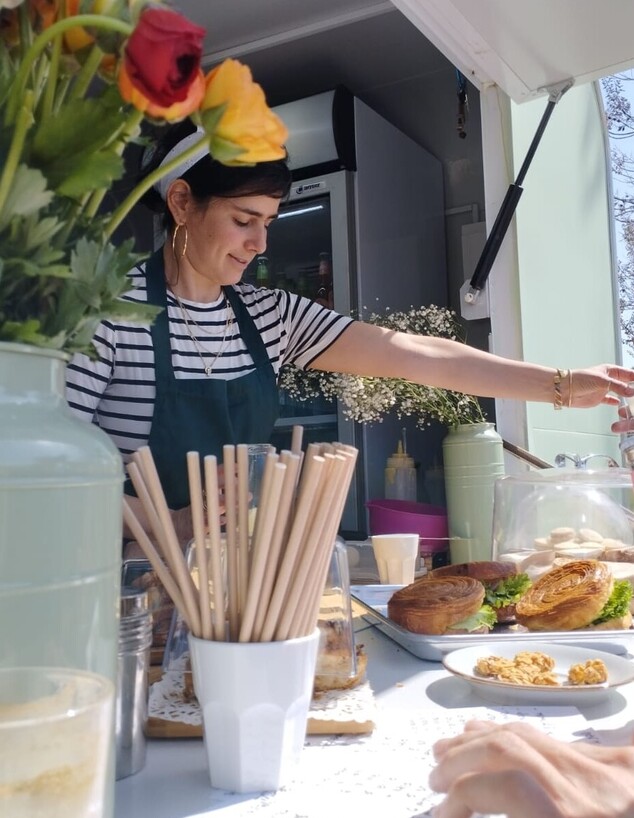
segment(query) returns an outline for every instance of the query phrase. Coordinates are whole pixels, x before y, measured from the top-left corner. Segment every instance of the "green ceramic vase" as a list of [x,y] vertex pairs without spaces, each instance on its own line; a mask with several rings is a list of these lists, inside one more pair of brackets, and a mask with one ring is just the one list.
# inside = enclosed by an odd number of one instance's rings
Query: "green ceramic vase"
[[493,423],[480,422],[460,425],[450,429],[443,442],[444,474],[448,519],[449,536],[458,539],[456,548],[452,549],[452,562],[487,560],[492,558],[492,532],[494,491],[495,481],[504,474],[503,442]]

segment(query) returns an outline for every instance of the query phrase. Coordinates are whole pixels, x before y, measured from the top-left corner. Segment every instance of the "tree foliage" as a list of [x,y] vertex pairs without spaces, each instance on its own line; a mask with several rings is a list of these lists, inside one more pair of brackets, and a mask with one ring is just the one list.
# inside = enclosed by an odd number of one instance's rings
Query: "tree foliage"
[[601,83],[610,145],[613,187],[614,215],[623,245],[624,257],[619,257],[618,266],[619,300],[621,331],[624,343],[634,352],[634,155],[627,150],[626,142],[634,135],[634,114],[629,101],[634,85],[634,72],[627,72],[602,79]]

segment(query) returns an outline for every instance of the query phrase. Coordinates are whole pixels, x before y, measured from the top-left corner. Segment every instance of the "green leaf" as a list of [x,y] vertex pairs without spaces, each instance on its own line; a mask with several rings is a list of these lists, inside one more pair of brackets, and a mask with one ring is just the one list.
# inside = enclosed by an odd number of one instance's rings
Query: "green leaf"
[[613,619],[619,618],[623,616],[628,612],[633,593],[633,588],[628,580],[616,580],[612,593],[606,604],[596,619],[591,624],[595,625]]
[[32,164],[42,169],[48,176],[51,169],[57,162],[101,150],[126,122],[127,113],[116,88],[109,87],[98,97],[78,100],[74,100],[60,109],[54,117],[50,117],[39,124],[33,143],[32,154]]
[[69,267],[64,264],[48,264],[46,265],[30,259],[15,257],[5,257],[5,267],[11,270],[12,274],[18,276],[24,276],[35,279],[48,277],[61,278],[69,278],[71,274]]
[[52,200],[53,192],[47,189],[47,180],[39,170],[19,164],[13,182],[0,216],[0,230],[4,229],[12,218],[19,216],[24,216],[32,214],[47,206]]
[[200,113],[200,118],[201,124],[207,134],[213,134],[215,131],[227,107],[227,103],[222,104],[214,107],[208,108]]
[[214,159],[224,164],[230,163],[244,153],[247,153],[245,149],[230,141],[217,136],[212,136],[210,143],[210,151]]
[[522,595],[532,584],[530,579],[526,573],[519,573],[498,582],[494,587],[490,587],[485,584],[485,602],[495,608],[503,607],[517,602]]
[[109,187],[112,182],[123,175],[124,165],[118,151],[115,138],[127,119],[126,110],[116,89],[108,87],[100,97],[72,101],[53,116],[40,123],[34,139],[31,157],[32,164],[44,173],[50,186],[63,195],[77,198],[96,189]]
[[7,341],[13,341],[39,345],[43,345],[48,339],[39,332],[40,328],[40,321],[35,319],[31,319],[21,323],[8,321],[3,323],[0,329],[0,339]]
[[91,155],[83,154],[74,159],[67,157],[50,168],[49,181],[61,195],[77,198],[96,189],[107,188],[123,175],[124,164],[122,159],[115,151],[102,151]]
[[62,223],[52,216],[41,219],[26,219],[25,222],[24,251],[28,252],[36,247],[47,248],[49,252],[59,258],[63,255],[61,250],[56,250],[50,246],[50,241],[62,228]]
[[469,616],[464,619],[449,626],[448,631],[455,630],[470,632],[477,630],[484,626],[491,630],[497,621],[497,615],[490,606],[485,604],[474,614]]

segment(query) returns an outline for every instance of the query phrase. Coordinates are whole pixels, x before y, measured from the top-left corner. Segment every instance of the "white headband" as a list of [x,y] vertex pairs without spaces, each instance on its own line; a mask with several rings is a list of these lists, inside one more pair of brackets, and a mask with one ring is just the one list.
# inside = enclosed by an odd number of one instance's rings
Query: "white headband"
[[[204,157],[209,154],[209,143],[207,140],[196,152],[174,168],[159,180],[155,183],[154,187],[165,201],[168,189],[175,179],[182,177],[185,172]],[[205,135],[205,131],[198,127],[197,130],[185,137],[170,149],[158,167],[162,167],[180,155],[197,142]]]

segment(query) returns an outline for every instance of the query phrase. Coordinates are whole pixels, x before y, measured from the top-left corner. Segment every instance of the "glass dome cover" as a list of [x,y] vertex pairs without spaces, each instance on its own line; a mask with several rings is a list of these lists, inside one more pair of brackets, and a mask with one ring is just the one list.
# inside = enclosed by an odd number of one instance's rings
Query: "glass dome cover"
[[634,489],[630,469],[612,468],[600,470],[590,470],[575,468],[554,468],[506,476],[496,481],[494,499],[493,538],[493,559],[521,559],[534,552],[552,552],[551,556],[567,556],[575,558],[610,558],[610,553],[634,548]]

